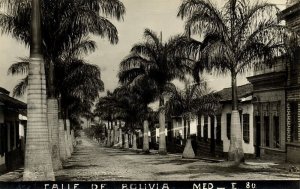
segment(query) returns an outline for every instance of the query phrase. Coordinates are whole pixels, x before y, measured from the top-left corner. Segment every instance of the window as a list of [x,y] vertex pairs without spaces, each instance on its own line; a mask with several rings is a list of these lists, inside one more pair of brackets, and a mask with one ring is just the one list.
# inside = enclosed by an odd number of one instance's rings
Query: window
[[264,116],[264,125],[265,139],[265,145],[266,147],[270,147],[269,132],[269,116]]
[[242,115],[243,119],[243,139],[245,143],[249,143],[250,139],[249,124],[249,114],[244,114]]
[[216,117],[217,121],[216,134],[216,142],[219,143],[221,142],[221,115],[217,115]]
[[298,103],[296,102],[292,102],[291,104],[290,102],[290,106],[291,122],[291,140],[292,142],[297,141],[298,141]]
[[208,116],[204,116],[204,124],[203,133],[204,131],[203,135],[204,133],[204,139],[208,139]]
[[198,115],[198,120],[197,131],[197,135],[200,140],[201,136],[201,115]]
[[273,119],[273,124],[274,122],[273,129],[273,133],[274,131],[273,135],[274,139],[273,137],[273,147],[276,148],[280,148],[279,133],[280,132],[279,127],[279,116],[274,116]]
[[231,114],[229,113],[227,114],[226,115],[226,119],[227,133],[227,137],[230,141],[231,124]]

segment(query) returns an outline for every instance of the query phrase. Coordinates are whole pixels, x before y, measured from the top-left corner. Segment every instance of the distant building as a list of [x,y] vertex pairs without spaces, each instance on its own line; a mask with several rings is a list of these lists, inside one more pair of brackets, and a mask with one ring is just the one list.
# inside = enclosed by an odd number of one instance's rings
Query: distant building
[[[27,106],[26,104],[9,96],[9,92],[3,88],[0,87],[0,156],[1,154],[0,161],[0,171],[2,172],[7,170],[11,170],[22,164],[24,152],[24,141],[26,126],[26,118],[25,118]],[[19,118],[19,114],[23,114],[20,120]]]

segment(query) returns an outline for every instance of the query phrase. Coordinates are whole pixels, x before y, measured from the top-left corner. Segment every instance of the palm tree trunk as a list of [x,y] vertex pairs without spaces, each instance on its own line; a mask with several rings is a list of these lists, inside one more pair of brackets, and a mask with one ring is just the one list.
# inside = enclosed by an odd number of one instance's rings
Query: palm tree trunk
[[70,134],[68,134],[69,128],[68,120],[69,119],[65,118],[64,122],[66,130],[64,130],[64,135],[65,141],[66,147],[65,145],[66,155],[68,159],[71,155],[71,153],[69,143],[69,139],[68,135]]
[[[162,109],[159,112],[159,148],[158,153],[162,155],[163,155],[167,154],[166,147],[165,129],[165,111]],[[161,94],[160,99],[159,107],[161,108],[165,107],[164,106],[164,98]]]
[[148,135],[149,129],[149,125],[148,120],[144,120],[143,125],[143,152],[148,153],[149,153],[149,139]]
[[58,111],[58,104],[57,99],[53,98],[48,98],[47,101],[47,107],[48,109],[47,114],[49,130],[51,131],[52,129],[51,136],[51,149],[53,168],[54,170],[58,170],[62,168],[62,164],[60,160],[59,141],[59,130]]
[[110,147],[111,145],[111,136],[110,129],[109,122],[108,120],[108,125],[107,134],[108,132],[107,141],[107,147]]
[[118,145],[118,141],[117,138],[118,140],[117,129],[117,125],[115,125],[114,128],[114,147],[117,147]]
[[110,147],[111,147],[115,144],[113,143],[114,141],[113,128],[112,127],[114,126],[111,126],[110,133],[111,133],[110,136]]
[[230,161],[234,161],[236,165],[237,164],[244,162],[244,154],[242,144],[242,136],[240,118],[238,110],[238,102],[237,89],[237,85],[236,74],[232,74],[232,109],[231,122],[230,145],[228,153],[228,160]]
[[182,157],[185,158],[195,158],[195,154],[193,149],[192,146],[190,132],[190,123],[191,117],[190,115],[188,119],[187,123],[188,121],[187,136],[187,140],[184,150]]
[[59,119],[59,149],[60,157],[61,161],[64,161],[66,158],[67,157],[66,152],[65,134],[64,125],[64,121],[63,119]]
[[122,131],[121,125],[120,124],[119,133],[119,147],[122,148],[123,144]]
[[111,145],[114,146],[115,142],[115,131],[114,127],[115,127],[112,123],[111,134],[112,132],[111,137]]
[[66,120],[67,126],[67,136],[68,146],[70,153],[70,157],[73,151],[71,139],[71,130],[70,125],[71,127],[70,122],[70,120],[68,119]]
[[128,133],[125,133],[124,142],[124,147],[125,149],[129,149],[129,144],[128,137]]
[[70,136],[71,140],[72,152],[73,154],[74,148],[74,144],[73,146],[74,142],[74,131],[75,130],[71,129],[71,135],[70,133],[71,138]]
[[137,150],[137,137],[135,132],[133,130],[133,142],[132,140],[133,144],[132,149],[135,150]]
[[44,63],[41,51],[41,25],[40,0],[32,0],[31,25],[31,31],[32,33],[30,51],[29,77],[28,86],[28,92],[27,103],[28,101],[27,112],[28,120],[27,125],[25,157],[25,161],[23,179],[25,181],[30,181],[49,180],[53,181],[55,180],[49,146],[49,129],[47,123],[47,113],[46,90]]

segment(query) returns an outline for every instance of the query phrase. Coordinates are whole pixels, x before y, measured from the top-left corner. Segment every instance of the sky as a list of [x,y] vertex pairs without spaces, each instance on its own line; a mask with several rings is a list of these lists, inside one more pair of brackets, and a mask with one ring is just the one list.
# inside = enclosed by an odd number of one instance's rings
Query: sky
[[[162,32],[163,41],[168,39],[172,36],[183,33],[184,29],[184,22],[176,16],[182,0],[121,0],[124,4],[126,9],[126,13],[123,21],[110,20],[117,27],[119,34],[119,43],[116,45],[109,44],[108,40],[93,36],[92,37],[97,43],[97,50],[85,58],[88,62],[99,66],[101,70],[101,77],[105,85],[105,90],[112,90],[118,86],[118,80],[117,75],[119,68],[119,64],[124,57],[128,55],[133,44],[143,41],[143,33],[146,27],[158,33]],[[29,49],[14,39],[6,35],[0,35],[0,87],[4,87],[11,92],[13,88],[23,76],[15,76],[7,75],[7,71],[10,65],[18,60],[18,57],[25,57],[29,55]],[[206,77],[208,84],[213,90],[217,91],[230,86],[230,77],[227,75],[221,75],[207,74]],[[250,72],[238,77],[238,85],[246,84],[248,82],[246,77],[252,74]],[[286,0],[267,0],[271,3],[278,4],[281,10],[285,7]],[[217,4],[222,4],[225,0],[211,0]],[[26,102],[26,96],[18,99]]]

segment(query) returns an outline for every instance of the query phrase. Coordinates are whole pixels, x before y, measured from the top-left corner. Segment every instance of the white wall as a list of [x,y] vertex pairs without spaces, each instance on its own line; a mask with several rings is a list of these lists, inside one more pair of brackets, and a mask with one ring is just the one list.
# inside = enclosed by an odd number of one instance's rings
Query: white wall
[[27,117],[20,114],[19,115],[19,121],[20,119],[19,124],[19,137],[21,137],[19,138],[24,137],[25,133],[24,134],[25,130],[24,125],[20,122],[26,120],[27,122]]
[[197,118],[193,119],[192,119],[190,123],[190,134],[196,134],[197,136],[197,128],[198,122]]
[[[183,137],[184,133],[184,122],[182,117],[180,122],[179,120],[173,119],[173,135],[174,137],[177,130],[181,135]],[[190,123],[190,134],[196,134],[197,136],[197,129],[198,121],[197,117],[193,119],[192,119]],[[186,129],[188,129],[188,126],[186,122]],[[186,131],[187,133],[187,130]]]
[[[255,151],[254,147],[253,124],[253,103],[252,105],[250,101],[249,103],[247,103],[240,105],[240,107],[242,110],[242,114],[249,114],[249,143],[245,143],[243,139],[243,147],[244,153],[246,153],[253,154]],[[223,141],[223,150],[224,152],[228,152],[230,144],[230,140],[227,137],[227,130],[226,115],[227,113],[231,113],[232,109],[231,104],[228,104],[223,106],[221,121],[221,137]],[[242,127],[242,139],[243,137],[243,125]],[[243,119],[242,122],[243,124]]]
[[[206,116],[202,115],[201,118],[201,137],[204,137],[204,117]],[[211,138],[211,118],[212,117],[208,116],[208,138]],[[216,138],[216,133],[217,121],[215,116],[213,117],[214,121],[214,132],[215,130],[214,135],[215,140]]]

